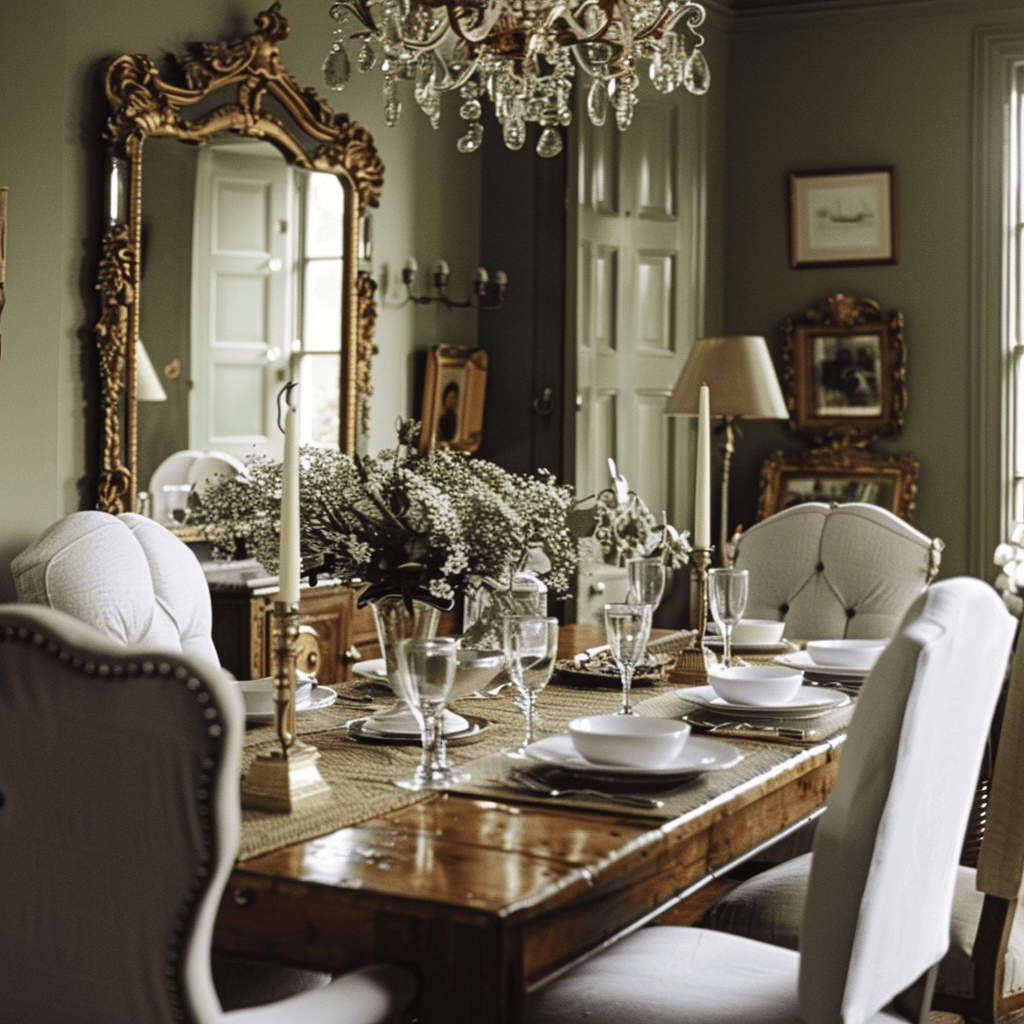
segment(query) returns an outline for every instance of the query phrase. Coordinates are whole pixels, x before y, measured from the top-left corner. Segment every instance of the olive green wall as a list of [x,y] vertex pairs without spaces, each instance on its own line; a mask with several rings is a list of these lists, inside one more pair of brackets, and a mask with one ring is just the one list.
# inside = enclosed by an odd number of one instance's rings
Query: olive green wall
[[[839,14],[741,20],[731,36],[725,171],[724,330],[765,335],[779,361],[782,320],[837,292],[868,296],[905,314],[910,405],[904,435],[877,444],[879,451],[914,453],[921,461],[917,526],[946,540],[943,574],[988,570],[968,563],[969,413],[970,330],[971,94],[972,31],[976,25],[1022,18],[1020,4],[1000,10],[980,0],[972,4],[910,5],[902,16],[873,7]],[[899,168],[902,253],[897,266],[793,270],[787,265],[787,173],[796,170],[885,165]],[[782,424],[746,424],[736,457],[731,519],[749,524],[755,520],[759,465],[770,452],[780,447],[796,452],[809,448]]]
[[[71,510],[91,505],[99,446],[96,405],[96,364],[90,326],[97,317],[95,270],[101,225],[103,100],[97,78],[103,61],[121,52],[146,53],[159,62],[167,53],[182,53],[185,42],[245,35],[253,30],[253,17],[269,3],[197,0],[157,3],[148,0],[48,0],[41,4],[7,4],[0,44],[0,183],[10,186],[7,303],[2,320],[3,352],[0,361],[0,479],[0,600],[14,599],[13,583],[6,568],[12,557],[45,527]],[[451,265],[455,295],[479,262],[479,156],[458,154],[454,143],[461,131],[456,98],[448,97],[440,131],[436,133],[408,95],[399,128],[387,129],[381,110],[379,77],[357,75],[344,93],[329,93],[330,103],[370,128],[386,168],[382,206],[374,214],[374,275],[385,284],[377,326],[371,446],[378,447],[392,440],[394,420],[418,407],[414,384],[417,351],[440,342],[473,344],[476,337],[476,312],[402,306],[397,274],[407,257],[415,256],[424,268],[445,257]],[[321,68],[334,29],[324,0],[292,0],[282,6],[293,33],[282,45],[283,60],[298,80],[324,93]]]

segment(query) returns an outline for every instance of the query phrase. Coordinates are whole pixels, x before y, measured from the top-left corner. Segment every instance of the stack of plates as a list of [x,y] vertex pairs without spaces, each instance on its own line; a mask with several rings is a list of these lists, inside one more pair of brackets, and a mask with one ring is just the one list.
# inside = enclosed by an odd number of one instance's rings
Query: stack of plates
[[752,705],[727,702],[717,695],[711,686],[687,688],[679,691],[680,695],[700,705],[701,711],[720,715],[725,719],[735,719],[739,714],[745,719],[811,718],[821,715],[850,703],[850,696],[837,690],[803,685],[792,700],[784,704],[774,705]]
[[867,668],[860,669],[847,666],[821,664],[813,659],[806,651],[798,651],[790,654],[781,655],[774,659],[777,663],[802,670],[813,677],[818,677],[825,680],[833,680],[851,684],[858,685],[870,674],[871,669]]
[[[316,685],[312,687],[307,698],[297,700],[295,709],[297,714],[305,712],[319,710],[329,707],[334,704],[337,699],[337,694],[335,690],[328,687]],[[246,722],[250,724],[272,724],[274,720],[274,710],[267,712],[246,712]]]

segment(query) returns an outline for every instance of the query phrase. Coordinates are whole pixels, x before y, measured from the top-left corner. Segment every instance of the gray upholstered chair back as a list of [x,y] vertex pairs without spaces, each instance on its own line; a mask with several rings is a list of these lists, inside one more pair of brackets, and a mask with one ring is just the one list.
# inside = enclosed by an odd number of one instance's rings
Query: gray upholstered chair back
[[204,661],[150,648],[125,650],[89,626],[58,611],[25,605],[2,605],[0,613],[0,1018],[15,1023],[74,1021],[78,1024],[153,1024],[222,1021],[210,974],[210,946],[215,913],[237,849],[239,830],[238,784],[243,712],[240,696],[221,671]]
[[739,540],[735,564],[750,571],[749,595],[744,617],[786,621],[786,636],[795,639],[886,638],[893,635],[906,609],[938,572],[943,541],[933,540],[882,507],[861,503],[834,505],[807,503],[785,510],[752,526]]
[[173,649],[220,664],[211,636],[212,618],[209,590],[200,564],[189,548],[159,523],[131,512],[115,516],[98,510],[73,513],[51,526],[11,563],[18,600],[55,608],[97,628],[102,634],[125,645],[147,644]]

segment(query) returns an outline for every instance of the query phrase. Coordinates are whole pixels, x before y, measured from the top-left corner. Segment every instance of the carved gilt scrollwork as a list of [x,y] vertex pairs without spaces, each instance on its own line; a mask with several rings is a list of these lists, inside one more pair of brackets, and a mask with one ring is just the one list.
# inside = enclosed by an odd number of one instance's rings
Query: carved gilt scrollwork
[[[311,87],[302,88],[283,65],[278,44],[291,33],[277,3],[255,17],[256,32],[240,40],[192,44],[178,63],[174,81],[165,78],[148,56],[127,54],[112,59],[105,69],[104,86],[110,110],[106,128],[112,156],[127,162],[129,174],[127,223],[114,225],[105,235],[97,285],[101,295],[101,316],[95,328],[100,360],[103,438],[97,506],[115,512],[133,508],[136,492],[134,344],[138,339],[143,141],[150,137],[166,137],[201,145],[223,130],[273,143],[292,164],[305,169],[337,175],[350,198],[345,228],[346,252],[351,254],[345,274],[346,300],[343,304],[341,399],[350,403],[350,410],[343,410],[340,447],[353,452],[358,429],[366,430],[373,327],[376,314],[372,282],[357,277],[355,267],[360,216],[379,204],[384,169],[369,132],[344,114],[336,113]],[[221,89],[235,87],[228,100],[192,120],[182,111]],[[267,96],[275,98],[294,122],[292,126],[263,106]]]

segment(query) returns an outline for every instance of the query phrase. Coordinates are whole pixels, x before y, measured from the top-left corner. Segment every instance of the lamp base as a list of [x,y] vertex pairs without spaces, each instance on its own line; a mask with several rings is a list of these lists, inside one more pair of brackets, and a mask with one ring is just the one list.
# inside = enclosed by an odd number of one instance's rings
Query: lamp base
[[241,801],[243,808],[290,814],[298,806],[309,801],[322,799],[330,793],[330,788],[321,775],[316,765],[320,755],[316,748],[296,741],[289,749],[287,755],[277,751],[255,759],[242,783]]

